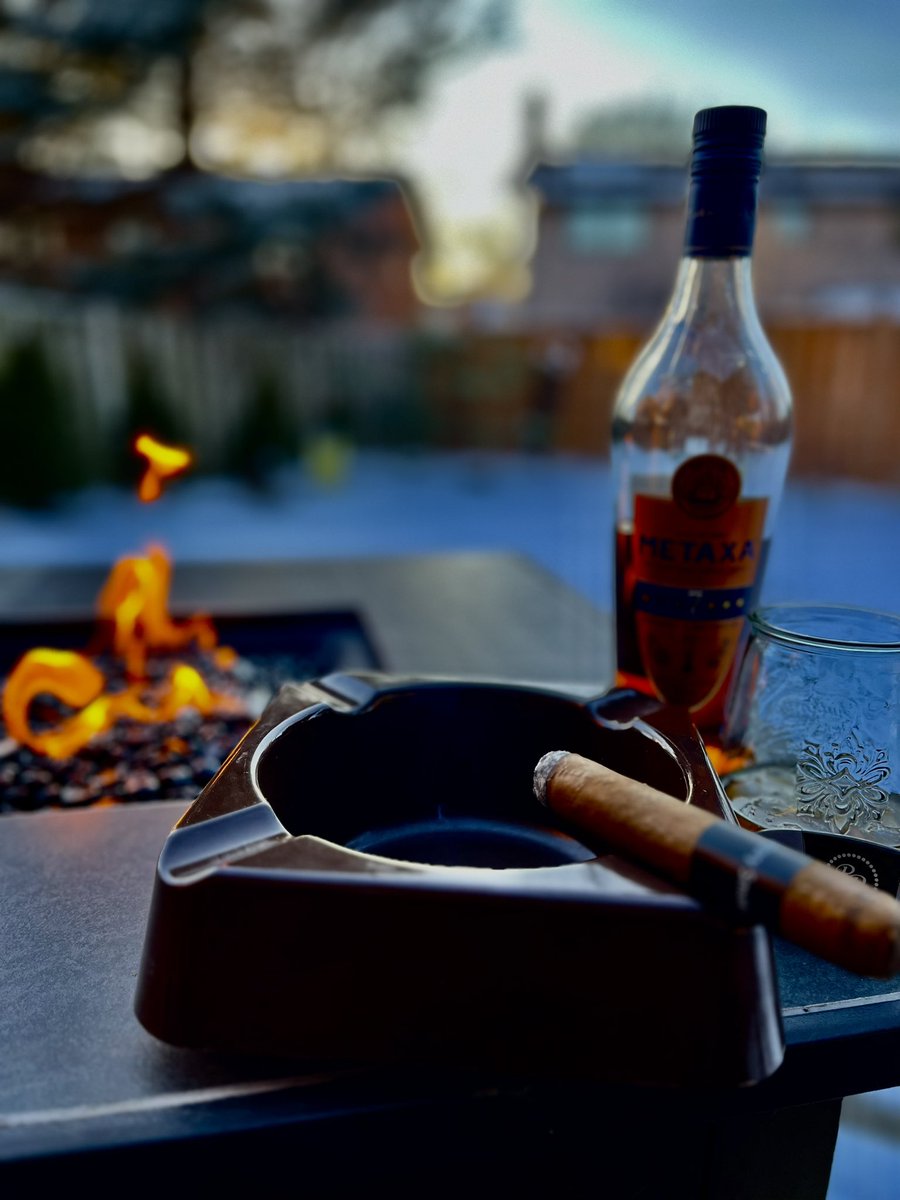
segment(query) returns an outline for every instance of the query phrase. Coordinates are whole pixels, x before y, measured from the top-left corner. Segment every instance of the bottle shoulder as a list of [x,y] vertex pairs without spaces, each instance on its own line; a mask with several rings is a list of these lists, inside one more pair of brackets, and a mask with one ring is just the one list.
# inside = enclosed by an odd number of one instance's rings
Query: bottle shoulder
[[630,430],[638,440],[659,442],[665,431],[688,438],[701,438],[725,448],[747,449],[750,443],[771,444],[789,439],[792,419],[792,396],[784,370],[760,325],[746,324],[664,322],[639,354],[621,384],[613,407],[613,438],[620,438]]
[[686,408],[701,422],[708,406],[718,398],[721,405],[738,410],[743,406],[781,421],[790,415],[791,397],[788,381],[758,317],[752,293],[749,259],[682,261],[673,296],[661,321],[637,356],[619,388],[613,419],[624,420],[635,416],[642,406],[653,410],[657,421],[668,415],[682,419]]
[[617,396],[619,401],[650,391],[664,383],[670,388],[685,389],[696,375],[703,374],[722,382],[735,376],[749,378],[755,377],[771,391],[789,401],[790,389],[782,367],[771,343],[758,321],[744,323],[710,320],[702,323],[664,320],[641,348],[624,377]]

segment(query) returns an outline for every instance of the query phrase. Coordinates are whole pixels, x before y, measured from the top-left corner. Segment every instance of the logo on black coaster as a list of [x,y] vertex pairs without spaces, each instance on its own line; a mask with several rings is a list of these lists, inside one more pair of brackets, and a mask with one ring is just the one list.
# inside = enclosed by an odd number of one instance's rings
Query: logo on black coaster
[[877,888],[879,887],[879,874],[873,863],[869,859],[858,853],[841,852],[826,860],[829,864],[839,871],[862,883]]

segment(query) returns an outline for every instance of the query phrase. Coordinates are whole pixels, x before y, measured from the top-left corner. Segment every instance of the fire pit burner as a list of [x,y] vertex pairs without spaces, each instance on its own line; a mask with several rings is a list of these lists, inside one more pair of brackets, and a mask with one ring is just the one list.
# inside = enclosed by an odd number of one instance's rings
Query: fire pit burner
[[[379,666],[377,657],[358,617],[352,613],[334,613],[216,618],[222,641],[239,654],[234,666],[222,669],[210,656],[196,652],[178,657],[198,667],[215,690],[236,697],[244,711],[205,716],[189,708],[170,721],[148,724],[126,719],[118,722],[70,758],[57,760],[38,754],[7,737],[0,721],[0,812],[30,811],[48,807],[82,807],[100,803],[171,799],[191,801],[207,783],[282,682],[316,677],[331,671]],[[24,650],[45,642],[61,648],[81,648],[89,643],[95,627],[93,621],[37,624],[28,622],[0,625],[0,671],[7,672]],[[38,704],[37,719],[57,720],[62,711],[58,701],[48,699]],[[152,663],[152,674],[163,675],[170,664],[164,656]],[[114,665],[104,661],[101,667],[114,680]]]

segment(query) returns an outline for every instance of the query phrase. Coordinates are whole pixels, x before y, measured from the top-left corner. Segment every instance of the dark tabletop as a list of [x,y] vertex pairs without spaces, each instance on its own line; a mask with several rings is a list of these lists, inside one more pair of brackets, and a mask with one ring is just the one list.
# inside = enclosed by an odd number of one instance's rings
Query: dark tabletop
[[[465,1081],[367,1071],[307,1074],[296,1065],[177,1050],[152,1039],[133,1017],[132,1004],[156,861],[167,834],[186,806],[178,801],[73,811],[49,811],[0,818],[0,962],[0,1159],[12,1162],[87,1147],[107,1150],[252,1129],[305,1128],[339,1112],[344,1125],[367,1112],[387,1127],[391,1114],[436,1111],[496,1094],[496,1088]],[[217,613],[343,610],[357,612],[376,647],[381,665],[389,671],[536,682],[587,695],[601,693],[611,682],[611,620],[551,577],[518,556],[461,554],[412,559],[178,567],[175,584],[176,607],[203,607]],[[777,957],[787,1050],[784,1064],[771,1079],[726,1101],[751,1111],[805,1103],[900,1084],[900,981],[862,981],[788,946],[777,946]],[[86,569],[66,572],[0,572],[0,615],[41,620],[89,611],[103,572]],[[331,1138],[317,1125],[321,1148]]]

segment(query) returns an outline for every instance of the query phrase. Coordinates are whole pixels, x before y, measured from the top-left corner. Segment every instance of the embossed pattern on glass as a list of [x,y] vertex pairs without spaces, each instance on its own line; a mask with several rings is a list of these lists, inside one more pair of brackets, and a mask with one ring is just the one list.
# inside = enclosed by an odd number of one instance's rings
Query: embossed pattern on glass
[[751,619],[751,632],[729,707],[725,736],[732,758],[743,765],[723,778],[733,807],[744,823],[757,827],[785,827],[848,835],[900,848],[900,617],[839,606],[784,605],[759,611]]

